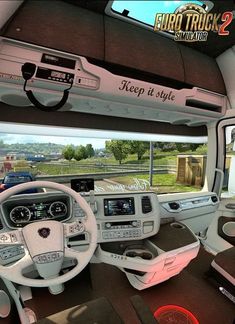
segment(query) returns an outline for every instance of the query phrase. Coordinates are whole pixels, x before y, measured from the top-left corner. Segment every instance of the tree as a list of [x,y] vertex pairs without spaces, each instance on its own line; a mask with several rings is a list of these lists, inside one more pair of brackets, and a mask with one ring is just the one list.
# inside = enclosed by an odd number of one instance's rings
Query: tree
[[65,159],[70,161],[74,156],[75,150],[73,146],[74,145],[67,145],[63,150],[62,152],[63,156]]
[[136,152],[138,161],[141,160],[144,154],[149,148],[149,144],[148,142],[138,141],[129,141],[130,149],[130,153],[135,154]]
[[119,164],[127,157],[129,149],[128,141],[118,140],[110,140],[112,141],[107,141],[105,142],[106,150],[112,153],[117,161],[119,161]]
[[191,143],[189,144],[190,146],[191,151],[196,151],[199,146],[200,148],[200,144],[195,143]]
[[189,144],[181,143],[175,143],[176,149],[178,152],[184,152],[190,149],[190,148]]
[[201,144],[201,146],[200,144],[196,150],[197,154],[207,154],[208,150],[208,148],[207,144]]
[[77,147],[74,154],[74,158],[78,161],[83,160],[81,159],[86,159],[88,157],[87,154],[86,148],[83,146],[81,145]]
[[88,157],[93,157],[95,154],[95,152],[92,146],[92,144],[87,144],[85,149],[86,149],[87,158]]
[[154,148],[158,149],[158,150],[163,152],[172,151],[176,149],[175,143],[165,142],[155,142],[154,144]]
[[7,146],[5,145],[3,140],[0,140],[0,148],[5,148]]

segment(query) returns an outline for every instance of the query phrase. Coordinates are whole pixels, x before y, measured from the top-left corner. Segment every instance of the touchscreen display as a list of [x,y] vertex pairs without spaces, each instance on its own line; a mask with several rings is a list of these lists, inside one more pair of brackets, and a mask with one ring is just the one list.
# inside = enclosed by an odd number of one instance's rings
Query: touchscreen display
[[134,215],[135,213],[134,198],[116,198],[112,199],[104,199],[104,212],[105,216],[125,215]]

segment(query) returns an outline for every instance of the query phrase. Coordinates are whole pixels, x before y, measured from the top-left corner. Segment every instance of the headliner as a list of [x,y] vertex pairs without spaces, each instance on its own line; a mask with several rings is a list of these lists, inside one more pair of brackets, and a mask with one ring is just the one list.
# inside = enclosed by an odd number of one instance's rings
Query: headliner
[[[197,42],[193,43],[183,42],[183,45],[191,47],[212,57],[216,57],[222,53],[227,49],[235,45],[235,18],[232,22],[227,29],[231,33],[227,36],[219,36],[214,32],[209,32],[208,38],[207,42]],[[68,2],[74,5],[78,6],[97,12],[104,14],[105,8],[108,2],[107,0],[63,0],[64,2]],[[235,0],[229,0],[219,1],[213,0],[214,6],[211,11],[211,13],[222,13],[226,11],[231,11],[235,10]]]

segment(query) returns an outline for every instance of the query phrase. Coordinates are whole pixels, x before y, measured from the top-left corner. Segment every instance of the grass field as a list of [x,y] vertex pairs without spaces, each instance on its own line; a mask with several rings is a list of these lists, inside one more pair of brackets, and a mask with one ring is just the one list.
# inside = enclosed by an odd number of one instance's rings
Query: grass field
[[[177,160],[177,153],[174,154],[176,155],[171,155],[168,153],[164,154],[166,155],[159,155],[155,154],[154,157],[154,165],[159,165],[159,164],[163,165],[176,164]],[[98,164],[119,164],[119,162],[115,160],[116,159],[112,156],[109,156],[105,157],[94,157],[79,161],[78,163],[81,164],[93,163]],[[121,162],[123,165],[128,164],[130,164],[149,165],[149,157],[146,153],[140,161],[137,160],[136,154],[129,154],[127,158]]]
[[87,167],[81,167],[78,162],[74,162],[66,163],[68,165],[50,164],[45,163],[41,162],[43,163],[38,163],[36,166],[36,173],[42,175],[59,175],[78,174],[86,174],[93,173],[104,172],[104,168],[102,167],[93,167],[95,168],[90,167],[86,168]]

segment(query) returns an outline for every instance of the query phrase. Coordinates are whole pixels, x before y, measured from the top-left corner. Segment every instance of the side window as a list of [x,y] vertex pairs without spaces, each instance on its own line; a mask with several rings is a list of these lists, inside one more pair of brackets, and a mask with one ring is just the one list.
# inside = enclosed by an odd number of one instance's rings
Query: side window
[[226,140],[226,153],[224,169],[224,179],[222,191],[222,197],[230,197],[235,196],[235,126],[229,126],[225,128]]
[[[44,179],[45,175],[51,181],[59,181],[62,175],[65,182],[69,187],[72,179],[86,178],[95,178],[95,192],[120,192],[153,190],[160,194],[183,192],[200,191],[204,184],[207,155],[207,137],[198,137],[163,135],[152,135],[154,142],[137,140],[137,135],[127,133],[126,137],[136,138],[135,140],[125,139],[86,138],[76,137],[46,136],[8,134],[0,137],[0,150],[1,154],[0,167],[0,176],[3,180],[5,175],[10,174],[17,175],[19,183],[19,174],[26,172],[30,174],[38,180]],[[119,134],[113,132],[113,137],[117,138]],[[139,134],[138,137],[145,139],[144,134]],[[29,179],[23,179],[23,183]]]

